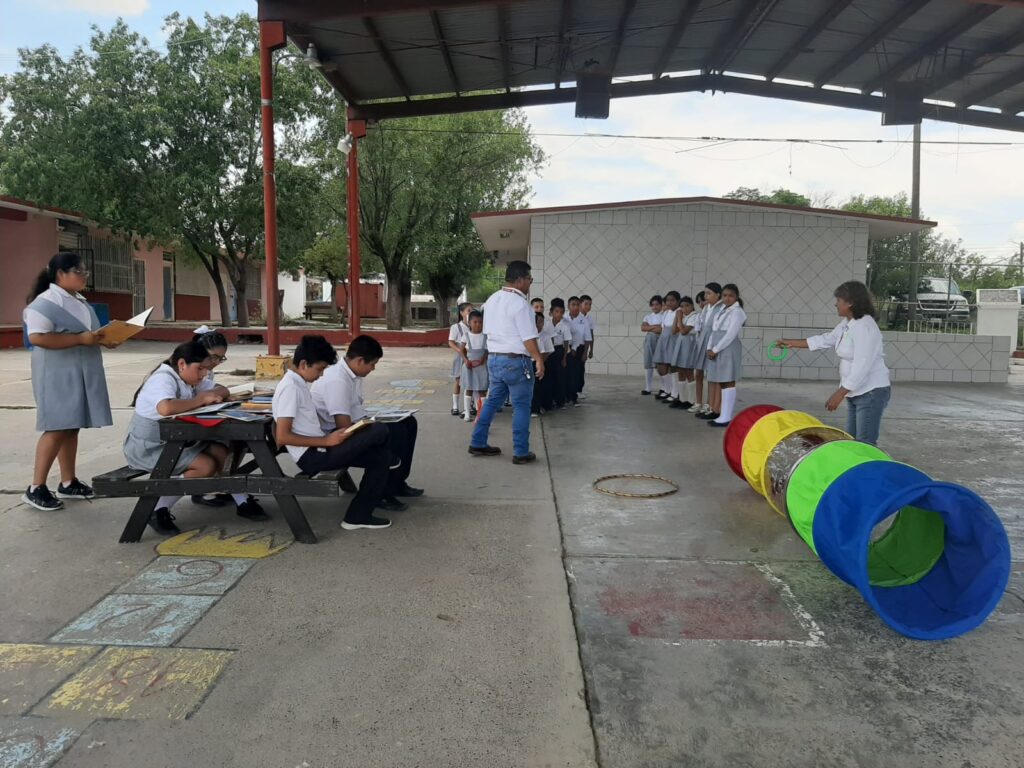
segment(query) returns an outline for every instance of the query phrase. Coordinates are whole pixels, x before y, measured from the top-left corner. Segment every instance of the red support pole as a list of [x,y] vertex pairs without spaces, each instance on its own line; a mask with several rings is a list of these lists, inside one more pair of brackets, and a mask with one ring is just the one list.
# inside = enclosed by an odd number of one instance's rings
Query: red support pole
[[262,141],[264,196],[266,295],[266,311],[268,335],[268,354],[280,355],[279,332],[278,267],[277,219],[276,204],[275,159],[273,104],[273,69],[272,52],[286,44],[284,22],[276,21],[260,21],[261,133]]
[[352,137],[352,146],[347,159],[347,224],[350,267],[349,274],[349,330],[353,339],[360,334],[361,317],[360,312],[360,286],[361,264],[360,251],[358,147],[359,140],[366,135],[365,121],[348,120],[348,130]]

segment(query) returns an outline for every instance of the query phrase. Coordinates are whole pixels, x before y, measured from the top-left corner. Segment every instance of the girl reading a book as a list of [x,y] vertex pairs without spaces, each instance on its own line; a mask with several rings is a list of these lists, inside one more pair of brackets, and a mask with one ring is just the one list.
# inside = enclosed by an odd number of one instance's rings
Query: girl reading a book
[[[79,429],[111,426],[112,417],[100,345],[110,348],[118,345],[104,342],[97,315],[81,294],[87,287],[90,274],[78,253],[60,252],[51,258],[46,268],[36,278],[23,318],[28,340],[32,346],[32,384],[37,410],[36,429],[42,433],[36,447],[33,479],[22,498],[25,503],[44,511],[63,508],[62,499],[90,499],[94,497],[93,489],[77,478],[76,469]],[[55,460],[59,463],[61,479],[54,495],[47,487],[47,479]]]
[[[223,395],[213,391],[200,392],[196,389],[209,373],[206,364],[210,352],[201,344],[189,341],[176,347],[171,356],[149,375],[135,394],[132,403],[135,409],[123,447],[124,453],[130,467],[150,471],[154,469],[165,445],[160,435],[159,421],[163,418],[178,415],[202,406],[224,401]],[[172,477],[198,478],[215,476],[221,471],[228,454],[228,447],[219,443],[200,441],[184,448],[172,472]],[[149,523],[161,535],[173,535],[180,532],[170,511],[181,496],[164,496],[159,499]]]

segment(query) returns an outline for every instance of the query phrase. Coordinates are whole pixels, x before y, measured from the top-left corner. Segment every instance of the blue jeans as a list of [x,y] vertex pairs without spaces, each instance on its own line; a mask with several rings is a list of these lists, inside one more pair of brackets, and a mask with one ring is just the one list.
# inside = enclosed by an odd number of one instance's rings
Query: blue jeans
[[889,402],[891,394],[891,387],[887,386],[874,389],[855,397],[846,397],[848,406],[846,431],[857,440],[875,445],[878,440],[882,415]]
[[490,381],[487,399],[483,405],[471,438],[471,447],[479,448],[486,446],[490,427],[495,414],[502,406],[508,394],[513,406],[513,447],[515,456],[525,456],[529,451],[530,412],[534,385],[533,365],[530,357],[509,357],[489,355],[487,364]]

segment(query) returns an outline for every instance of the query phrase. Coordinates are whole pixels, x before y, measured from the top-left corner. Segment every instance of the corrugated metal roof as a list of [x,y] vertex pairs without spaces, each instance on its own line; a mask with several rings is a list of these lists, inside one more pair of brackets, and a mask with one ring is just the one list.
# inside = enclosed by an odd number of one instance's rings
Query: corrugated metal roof
[[[1003,0],[984,3],[961,0],[605,0],[438,0],[431,2],[401,0],[259,0],[260,19],[285,21],[287,34],[303,49],[313,42],[329,79],[355,109],[355,114],[369,119],[574,100],[577,72],[599,72],[613,77],[615,96],[714,89],[882,111],[895,97],[919,105],[927,118],[1024,131],[1024,51],[1024,2]],[[509,92],[506,98],[481,98],[481,92]],[[840,98],[833,95],[835,88],[851,89]]]

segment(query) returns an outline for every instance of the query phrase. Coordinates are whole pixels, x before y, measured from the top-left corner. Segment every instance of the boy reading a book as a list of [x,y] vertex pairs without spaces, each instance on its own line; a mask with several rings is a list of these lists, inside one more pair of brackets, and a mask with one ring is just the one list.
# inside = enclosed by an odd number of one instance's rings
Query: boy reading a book
[[387,484],[391,456],[388,450],[388,430],[378,423],[349,433],[342,429],[323,430],[309,387],[322,376],[325,369],[337,362],[337,353],[324,337],[317,335],[303,336],[293,355],[292,366],[275,389],[272,410],[276,425],[275,436],[278,446],[285,446],[302,471],[308,475],[355,466],[365,469],[358,491],[351,502],[341,525],[343,529],[382,529],[390,526],[390,520],[372,515]]
[[[383,350],[376,338],[363,334],[350,343],[344,359],[328,368],[322,377],[312,385],[312,395],[322,430],[343,429],[368,417],[363,402],[362,380],[372,372],[383,355]],[[407,507],[398,497],[416,497],[422,495],[423,490],[409,486],[407,481],[410,474],[418,431],[416,419],[411,415],[399,421],[373,425],[374,428],[384,427],[389,436],[389,448],[391,455],[402,463],[390,471],[380,507],[390,511],[402,511]]]

